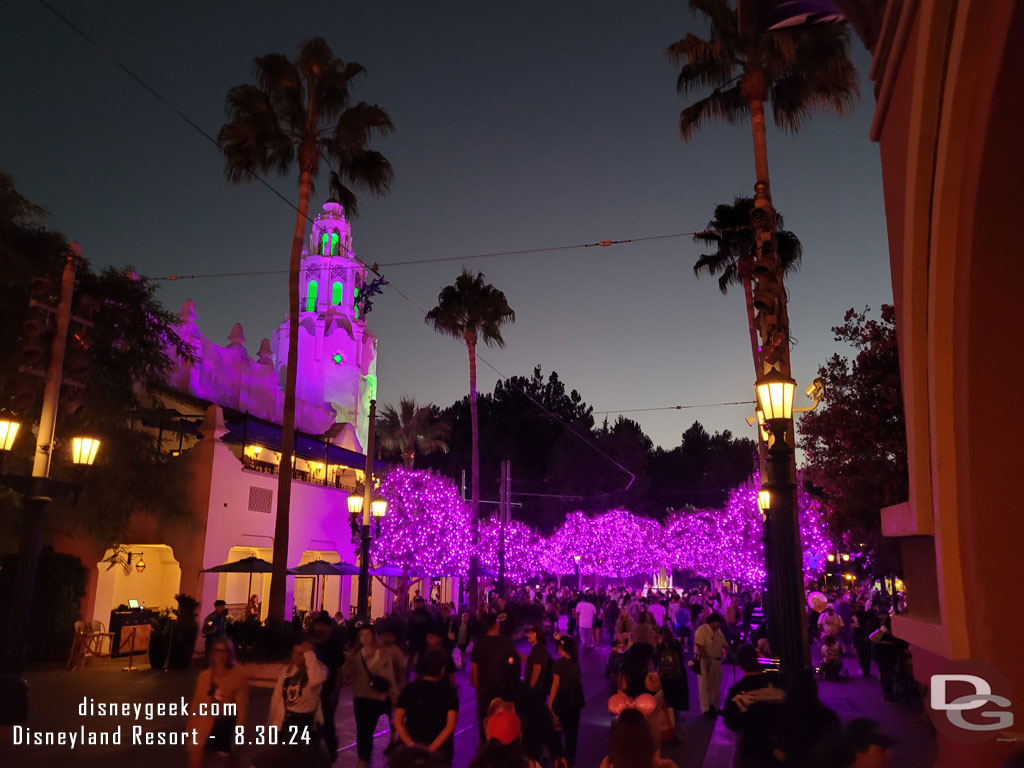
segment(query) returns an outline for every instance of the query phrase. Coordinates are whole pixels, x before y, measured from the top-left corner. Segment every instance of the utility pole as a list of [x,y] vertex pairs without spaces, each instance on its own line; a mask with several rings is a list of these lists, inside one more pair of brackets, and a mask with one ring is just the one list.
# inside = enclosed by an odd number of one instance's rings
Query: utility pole
[[41,542],[43,515],[51,500],[48,481],[52,454],[68,330],[70,325],[75,276],[76,261],[81,258],[81,251],[76,243],[70,243],[62,276],[60,304],[56,310],[56,326],[47,373],[29,490],[24,500],[15,588],[9,616],[9,635],[7,672],[18,675],[24,670],[32,601]]
[[506,555],[506,527],[510,521],[511,501],[511,460],[501,461],[501,476],[499,490],[499,543],[498,556],[499,562],[498,585],[499,596],[505,597],[506,575],[505,559]]
[[366,451],[366,463],[364,473],[364,494],[362,508],[362,517],[360,559],[360,566],[358,582],[357,618],[366,622],[369,618],[369,560],[370,526],[373,483],[373,460],[375,429],[375,413],[376,403],[375,399],[371,399],[369,405],[369,420]]

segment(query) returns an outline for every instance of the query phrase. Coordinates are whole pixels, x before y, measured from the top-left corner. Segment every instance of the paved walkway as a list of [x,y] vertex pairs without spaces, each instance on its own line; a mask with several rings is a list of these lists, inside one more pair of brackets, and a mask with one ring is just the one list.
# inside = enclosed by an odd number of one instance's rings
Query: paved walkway
[[[82,701],[149,703],[190,701],[197,670],[151,671],[144,665],[137,672],[121,672],[122,662],[115,660],[107,664],[89,665],[73,673],[60,668],[36,668],[28,676],[31,686],[31,709],[28,727],[33,732],[112,730],[120,724],[123,734],[122,745],[76,747],[0,745],[0,765],[11,768],[65,765],[86,768],[106,768],[127,758],[144,761],[145,768],[181,768],[184,764],[183,748],[170,746],[131,746],[132,726],[139,725],[144,732],[175,732],[184,728],[184,718],[166,716],[137,722],[132,718],[105,718],[78,714]],[[606,707],[608,687],[603,673],[608,651],[605,647],[584,654],[581,661],[587,703],[582,716],[577,763],[578,768],[597,768],[607,751],[609,716]],[[693,714],[698,711],[696,677],[690,674],[691,709],[684,721],[686,732],[681,745],[668,745],[663,754],[675,760],[681,768],[699,768],[714,724]],[[477,733],[472,689],[468,683],[468,668],[457,675],[461,707],[455,742],[455,768],[466,768],[476,750]],[[336,719],[340,748],[336,765],[342,768],[356,767],[355,730],[350,687],[343,690]],[[265,722],[270,696],[270,689],[253,688],[250,699],[250,724]],[[382,768],[385,764],[382,752],[387,742],[386,721],[379,721],[372,766]],[[239,766],[249,766],[256,747],[239,748]],[[723,683],[726,687],[731,681],[731,670],[726,670]]]
[[[145,768],[181,768],[184,764],[183,749],[169,746],[131,746],[131,728],[137,724],[145,732],[175,732],[185,726],[182,717],[155,717],[151,720],[79,716],[79,708],[87,698],[96,702],[169,703],[191,698],[197,670],[154,672],[144,666],[137,672],[122,672],[118,661],[70,672],[60,668],[36,669],[28,675],[32,689],[29,728],[40,733],[51,731],[107,730],[121,724],[124,737],[122,746],[88,746],[71,749],[51,746],[0,746],[0,765],[13,768],[59,765],[105,768],[127,758],[144,760]],[[926,715],[903,706],[884,704],[876,677],[862,679],[852,660],[847,660],[851,678],[821,685],[821,698],[845,720],[869,716],[882,724],[883,729],[901,741],[893,748],[894,764],[904,768],[925,768],[934,764],[935,742]],[[607,752],[609,717],[606,708],[608,686],[603,674],[608,648],[583,654],[581,666],[587,703],[582,716],[577,768],[597,768]],[[699,717],[696,677],[690,674],[691,707],[684,720],[685,734],[681,745],[667,745],[662,753],[683,768],[729,768],[731,735],[718,723]],[[455,741],[455,768],[466,768],[475,751],[477,734],[472,690],[468,684],[468,669],[457,675],[461,708]],[[336,765],[345,768],[356,767],[354,722],[350,687],[343,691],[337,717],[340,751]],[[253,688],[251,697],[250,724],[266,722],[270,689]],[[387,742],[386,722],[380,720],[372,767],[384,768],[382,752]],[[255,746],[239,749],[239,766],[249,767]],[[733,683],[733,666],[723,668],[723,690]]]

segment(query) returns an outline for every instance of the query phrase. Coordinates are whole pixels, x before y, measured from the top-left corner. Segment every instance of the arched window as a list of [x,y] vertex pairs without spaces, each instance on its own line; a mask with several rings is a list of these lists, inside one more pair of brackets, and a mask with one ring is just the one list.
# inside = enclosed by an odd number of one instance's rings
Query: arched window
[[353,295],[353,303],[355,314],[357,320],[359,316],[359,304],[358,300],[359,294],[359,288],[354,288]]
[[320,243],[320,254],[327,256],[335,256],[339,255],[339,249],[340,237],[337,232],[325,233],[321,234]]
[[339,281],[332,282],[331,295],[331,306],[337,306],[341,304],[343,299],[343,284]]
[[306,312],[312,312],[316,310],[317,296],[317,280],[310,280],[307,285],[306,306]]

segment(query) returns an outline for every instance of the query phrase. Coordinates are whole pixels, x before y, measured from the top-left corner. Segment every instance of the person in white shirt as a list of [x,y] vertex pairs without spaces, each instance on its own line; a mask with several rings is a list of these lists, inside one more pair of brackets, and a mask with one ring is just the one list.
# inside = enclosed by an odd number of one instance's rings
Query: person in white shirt
[[648,607],[648,612],[652,619],[655,626],[660,630],[665,624],[666,609],[660,602],[652,600],[651,604]]
[[843,619],[836,613],[832,604],[829,604],[818,620],[818,626],[823,636],[831,634],[838,640],[844,624]]
[[309,642],[302,642],[293,646],[290,662],[277,680],[271,699],[267,724],[279,728],[284,743],[310,744],[309,738],[323,721],[321,705],[321,688],[328,676],[328,668],[318,660]]
[[713,717],[718,714],[721,694],[721,668],[723,657],[723,651],[732,651],[721,630],[722,616],[716,613],[710,613],[706,622],[698,627],[694,636],[695,653],[699,664],[700,688],[700,701],[702,714]]
[[575,609],[581,642],[584,651],[592,646],[593,640],[593,630],[594,618],[597,612],[596,606],[585,597],[577,603]]

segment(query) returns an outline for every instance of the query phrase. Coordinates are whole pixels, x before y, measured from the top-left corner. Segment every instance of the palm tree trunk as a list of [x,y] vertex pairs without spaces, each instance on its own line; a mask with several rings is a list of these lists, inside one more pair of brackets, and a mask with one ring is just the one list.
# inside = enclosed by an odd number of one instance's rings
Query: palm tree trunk
[[755,312],[753,303],[751,271],[749,266],[740,265],[740,272],[747,312],[749,336],[755,372],[755,379],[760,378],[763,373],[758,338],[758,334],[755,319]]
[[294,438],[299,318],[299,277],[302,243],[304,237],[313,179],[312,169],[304,166],[300,173],[300,185],[295,227],[289,265],[289,338],[282,422],[281,453],[278,476],[278,488],[273,553],[273,563],[268,610],[268,617],[283,621],[287,619],[285,606],[288,550],[290,526],[290,495],[292,479],[292,461],[294,450]]
[[479,563],[477,551],[479,544],[479,461],[477,400],[475,339],[467,338],[470,374],[470,407],[472,442],[471,475],[472,490],[471,497],[471,536],[472,546],[470,559],[468,585],[469,593],[469,607],[471,615],[475,615],[479,603],[478,571]]
[[768,186],[767,190],[770,202],[771,196],[767,152],[764,101],[760,99],[753,99],[748,102],[750,110],[754,152],[756,180],[765,182]]
[[406,451],[402,453],[403,465],[405,469],[410,470],[414,470],[414,459],[415,455],[414,451]]

